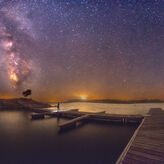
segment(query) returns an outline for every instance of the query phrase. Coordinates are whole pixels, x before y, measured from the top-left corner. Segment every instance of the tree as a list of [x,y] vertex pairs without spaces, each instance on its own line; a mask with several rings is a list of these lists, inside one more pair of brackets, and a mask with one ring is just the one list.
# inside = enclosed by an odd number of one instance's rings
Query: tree
[[22,92],[22,94],[25,98],[26,97],[32,94],[32,90],[31,89],[27,89],[27,90]]

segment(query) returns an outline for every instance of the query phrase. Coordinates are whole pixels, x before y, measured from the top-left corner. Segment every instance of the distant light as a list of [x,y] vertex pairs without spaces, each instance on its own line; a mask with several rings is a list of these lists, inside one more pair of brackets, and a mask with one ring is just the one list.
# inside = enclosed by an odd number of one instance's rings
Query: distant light
[[81,100],[87,100],[87,96],[83,96],[85,95],[81,96]]

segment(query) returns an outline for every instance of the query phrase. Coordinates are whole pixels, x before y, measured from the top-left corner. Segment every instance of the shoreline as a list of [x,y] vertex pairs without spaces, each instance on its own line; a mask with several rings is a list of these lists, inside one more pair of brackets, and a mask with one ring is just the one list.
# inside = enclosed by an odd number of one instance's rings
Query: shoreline
[[42,112],[46,112],[50,110],[44,109],[45,108],[51,107],[51,105],[47,103],[42,103],[31,99],[21,98],[17,98],[15,99],[0,99],[0,111],[11,110],[22,110],[34,112],[40,113]]

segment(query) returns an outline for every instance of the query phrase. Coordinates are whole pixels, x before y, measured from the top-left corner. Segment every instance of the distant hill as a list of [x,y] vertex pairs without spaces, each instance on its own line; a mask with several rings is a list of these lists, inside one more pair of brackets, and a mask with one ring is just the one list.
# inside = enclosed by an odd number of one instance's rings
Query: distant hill
[[123,100],[111,99],[107,99],[93,100],[86,100],[75,99],[71,100],[65,101],[65,103],[78,102],[85,102],[100,103],[107,103],[122,104],[127,104],[142,103],[164,103],[164,100],[154,99],[148,99],[134,100]]
[[50,105],[45,103],[38,102],[34,100],[25,98],[18,98],[14,99],[0,99],[0,110],[11,109],[32,109],[43,108],[50,107]]

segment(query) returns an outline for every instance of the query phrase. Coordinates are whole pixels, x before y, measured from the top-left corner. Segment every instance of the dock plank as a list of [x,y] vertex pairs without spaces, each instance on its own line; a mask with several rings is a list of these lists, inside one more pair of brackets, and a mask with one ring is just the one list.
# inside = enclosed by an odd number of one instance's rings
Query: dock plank
[[134,151],[141,152],[154,155],[157,156],[164,157],[163,153],[159,148],[158,150],[155,148],[150,147],[152,148],[145,147],[142,147],[142,148],[138,146],[131,146],[130,151]]
[[73,124],[77,122],[78,121],[80,121],[90,116],[87,114],[85,115],[83,115],[79,117],[73,119],[65,122],[63,123],[58,125],[60,128],[68,126]]
[[150,116],[145,117],[145,118],[141,126],[136,130],[137,132],[133,140],[130,144],[128,149],[124,150],[122,154],[118,160],[117,160],[116,164],[131,164],[129,163],[135,164],[139,164],[137,163],[144,164],[164,164],[164,112],[163,110],[158,108],[156,109],[151,109],[149,113]]

